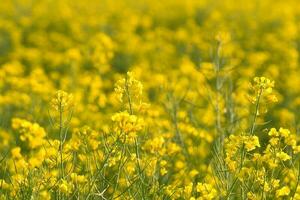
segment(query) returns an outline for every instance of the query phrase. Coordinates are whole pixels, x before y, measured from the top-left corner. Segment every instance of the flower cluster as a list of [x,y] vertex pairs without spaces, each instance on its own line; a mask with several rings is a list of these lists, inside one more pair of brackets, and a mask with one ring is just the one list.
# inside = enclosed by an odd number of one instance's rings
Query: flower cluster
[[61,90],[58,90],[55,95],[51,101],[51,105],[53,109],[59,112],[65,112],[72,108],[73,106],[73,95],[71,94],[69,94]]
[[24,145],[31,149],[35,149],[42,146],[46,142],[45,139],[46,133],[43,127],[39,126],[40,125],[36,123],[32,123],[26,120],[21,119],[17,118],[13,118],[15,119],[12,119],[12,128],[16,131],[18,132],[20,141],[22,141]]
[[299,134],[300,90],[299,45],[300,9],[298,0],[272,1],[233,0],[215,1],[202,0],[194,1],[166,0],[162,1],[102,0],[7,0],[0,3],[0,199],[60,199],[163,199],[174,200],[227,199],[300,199],[300,144]]
[[143,85],[139,81],[135,79],[133,72],[128,72],[126,77],[121,79],[116,83],[115,90],[118,100],[128,106],[128,108],[132,113],[133,109],[138,108],[141,106],[142,102],[141,97],[142,99]]

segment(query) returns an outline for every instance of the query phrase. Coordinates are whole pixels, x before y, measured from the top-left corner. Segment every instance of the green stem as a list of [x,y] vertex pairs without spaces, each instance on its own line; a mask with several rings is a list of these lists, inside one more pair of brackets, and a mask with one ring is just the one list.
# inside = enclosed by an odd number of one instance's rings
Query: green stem
[[254,133],[256,122],[258,114],[259,106],[260,101],[262,93],[263,93],[263,89],[260,89],[260,91],[258,95],[256,103],[254,116],[252,125],[250,131],[250,135],[253,135]]
[[59,106],[60,108],[59,112],[60,118],[59,127],[60,143],[59,154],[60,152],[60,164],[61,178],[64,178],[64,173],[63,158],[63,113],[61,101]]

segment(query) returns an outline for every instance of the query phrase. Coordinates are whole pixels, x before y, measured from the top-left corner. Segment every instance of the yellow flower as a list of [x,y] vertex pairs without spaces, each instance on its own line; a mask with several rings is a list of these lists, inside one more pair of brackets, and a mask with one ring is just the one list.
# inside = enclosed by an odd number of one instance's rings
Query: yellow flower
[[280,128],[279,130],[280,136],[285,137],[283,138],[287,138],[290,134],[290,131],[288,129]]
[[66,93],[65,91],[60,90],[58,91],[57,91],[55,95],[52,99],[51,101],[51,105],[53,109],[59,112],[64,112],[72,108],[74,104],[73,97],[73,95],[71,94]]
[[220,32],[216,35],[215,39],[219,42],[222,43],[227,43],[229,42],[231,38],[230,33],[226,32],[222,31],[224,32]]
[[204,199],[210,200],[215,198],[217,196],[217,192],[214,187],[210,184],[206,183],[197,183],[196,190],[199,194],[200,192],[200,197],[202,197]]
[[271,179],[270,183],[272,186],[272,188],[276,188],[279,187],[280,180],[278,179]]
[[296,154],[300,152],[300,146],[299,145],[297,146],[293,146],[293,150],[295,151],[292,151]]
[[256,196],[258,195],[253,194],[255,193],[249,192],[247,194],[247,198],[250,200],[258,200],[260,199]]
[[250,168],[244,167],[240,170],[240,171],[238,175],[239,180],[242,181],[247,180],[249,175],[250,174],[252,170]]
[[87,181],[86,177],[83,175],[79,175],[75,173],[72,173],[70,176],[72,180],[74,183],[79,183],[77,184],[83,183]]
[[191,194],[193,189],[193,183],[189,183],[186,187],[185,185],[183,192],[184,192],[184,195],[186,198],[190,197]]
[[28,163],[31,169],[32,168],[39,167],[42,163],[43,161],[44,160],[37,157],[33,157],[29,159]]
[[193,178],[199,174],[200,173],[196,170],[194,169],[190,171],[189,176],[191,176]]
[[135,133],[141,130],[143,130],[142,129],[144,125],[144,121],[136,116],[137,115],[130,115],[127,111],[123,111],[115,114],[112,117],[112,121],[116,123],[116,131],[120,132],[121,133],[127,133],[125,134]]
[[264,89],[269,93],[271,93],[274,86],[274,81],[272,81],[269,79],[265,77],[256,77],[252,80],[254,80],[255,86],[259,88],[260,89]]
[[21,148],[20,147],[16,147],[12,149],[11,152],[13,158],[18,159],[22,158],[21,152]]
[[268,134],[269,136],[278,137],[279,135],[279,134],[275,128],[271,128]]
[[271,138],[269,141],[270,144],[274,147],[278,145],[279,143],[279,138]]
[[276,157],[281,160],[284,161],[291,159],[291,157],[287,154],[285,152],[281,151],[281,152],[276,153]]
[[132,72],[127,72],[127,74],[126,78],[121,79],[116,83],[115,90],[117,96],[119,101],[122,103],[123,102],[125,102],[133,104],[139,104],[141,103],[141,99],[143,88],[143,84],[142,86],[141,82],[136,79],[135,80],[134,73]]
[[60,184],[58,186],[59,191],[60,191],[65,194],[70,194],[72,191],[72,185],[71,185],[65,180],[61,180]]
[[228,157],[227,158],[226,156],[225,161],[230,171],[235,171],[238,165],[238,163],[236,161],[232,160]]
[[266,104],[269,102],[276,102],[278,101],[276,96],[274,95],[273,90],[275,82],[265,77],[256,77],[253,79],[253,83],[249,86],[251,86],[250,88],[254,94],[249,98],[252,103],[255,104],[259,99],[261,104],[262,103],[264,102]]
[[277,190],[276,191],[276,196],[277,198],[280,197],[289,195],[290,191],[289,187],[285,186]]
[[27,147],[31,149],[35,149],[42,146],[45,142],[44,138],[46,135],[46,133],[43,127],[40,126],[36,123],[32,123],[26,120],[21,119],[17,118],[13,118],[12,121],[12,127],[13,129],[18,131],[20,135],[20,139]]
[[146,141],[144,146],[142,147],[146,150],[147,150],[152,153],[161,152],[163,153],[164,152],[163,145],[165,142],[164,138],[162,137],[155,137],[155,138],[151,140],[150,138],[148,141]]
[[255,149],[256,147],[260,147],[259,138],[256,136],[247,136],[245,139],[245,147],[247,151],[251,151]]
[[9,185],[8,182],[7,184],[5,180],[1,179],[0,180],[0,189],[4,189],[5,190],[9,189]]
[[164,167],[163,166],[160,170],[160,174],[163,176],[168,173],[167,169]]

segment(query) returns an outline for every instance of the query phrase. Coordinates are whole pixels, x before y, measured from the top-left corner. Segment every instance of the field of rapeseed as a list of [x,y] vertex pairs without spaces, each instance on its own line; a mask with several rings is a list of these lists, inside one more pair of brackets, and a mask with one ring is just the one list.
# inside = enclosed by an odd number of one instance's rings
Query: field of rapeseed
[[65,200],[69,199],[138,200],[244,200],[300,199],[300,9],[298,0],[196,0],[165,0],[161,1],[145,0],[1,0],[0,5],[0,200]]

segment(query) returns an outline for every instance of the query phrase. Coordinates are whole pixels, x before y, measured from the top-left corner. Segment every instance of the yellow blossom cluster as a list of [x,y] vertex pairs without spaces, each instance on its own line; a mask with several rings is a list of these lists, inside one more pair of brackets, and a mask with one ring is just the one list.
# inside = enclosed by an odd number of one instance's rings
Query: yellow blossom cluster
[[137,1],[129,0],[6,0],[0,2],[0,199],[33,200],[101,199],[140,200],[173,200],[300,199],[300,88],[300,42],[300,9],[298,0],[255,1],[251,0],[236,1],[232,0],[167,0],[161,1],[141,0]]

